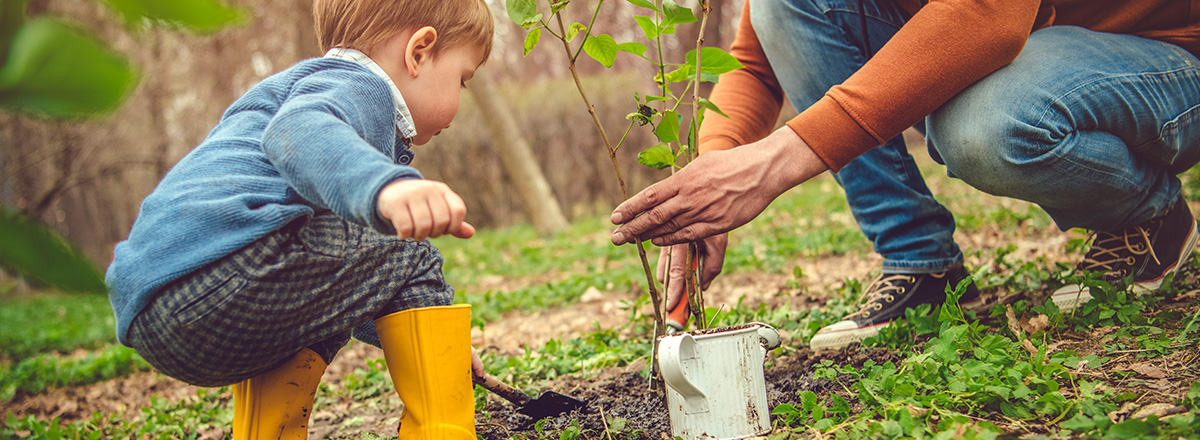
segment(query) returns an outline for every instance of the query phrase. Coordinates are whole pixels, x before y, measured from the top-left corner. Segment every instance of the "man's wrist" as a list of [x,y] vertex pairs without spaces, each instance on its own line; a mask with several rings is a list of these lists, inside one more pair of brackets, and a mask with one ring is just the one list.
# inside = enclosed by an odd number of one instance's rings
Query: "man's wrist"
[[778,164],[778,171],[782,177],[781,182],[787,187],[782,189],[780,193],[800,184],[830,169],[799,135],[789,127],[783,126],[764,139],[770,151],[773,163]]

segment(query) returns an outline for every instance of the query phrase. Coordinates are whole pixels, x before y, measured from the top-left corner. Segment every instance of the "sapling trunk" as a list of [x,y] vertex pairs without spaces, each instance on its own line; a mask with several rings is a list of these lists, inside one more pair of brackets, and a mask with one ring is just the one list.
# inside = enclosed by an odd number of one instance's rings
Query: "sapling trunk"
[[[696,43],[696,57],[695,76],[693,88],[691,131],[692,135],[688,137],[687,157],[689,162],[699,154],[698,150],[700,119],[700,98],[699,94],[702,56],[705,30],[710,10],[709,0],[698,0],[701,11],[700,23]],[[695,319],[697,328],[702,329],[706,327],[703,290],[700,275],[695,268],[701,268],[702,264],[693,265],[689,263],[687,276],[694,281],[690,283],[694,288],[687,291],[690,309]],[[699,259],[699,249],[695,242],[689,245],[689,259]]]
[[[620,169],[616,154],[616,150],[611,143],[601,121],[582,84],[576,65],[577,53],[573,54],[569,44],[565,38],[558,38],[562,43],[569,62],[569,70],[579,93],[609,154],[619,186],[623,200],[629,198],[628,191]],[[665,318],[659,293],[656,287],[657,282],[651,270],[643,243],[640,239],[635,242],[647,282],[651,301],[654,305],[655,331],[655,338],[665,334]],[[555,14],[562,35],[566,35],[566,29],[562,21],[561,14]]]
[[[632,42],[618,44],[608,34],[594,34],[594,26],[604,0],[598,0],[589,23],[572,23],[568,28],[561,14],[568,1],[550,0],[550,18],[538,11],[536,0],[506,0],[506,9],[511,19],[519,25],[529,30],[524,45],[526,54],[537,46],[544,30],[561,42],[574,83],[608,152],[623,199],[628,199],[630,195],[622,174],[616,154],[635,123],[643,126],[658,120],[653,132],[660,143],[647,149],[638,155],[638,162],[658,169],[675,168],[680,156],[689,161],[696,157],[698,128],[704,113],[700,106],[716,109],[711,103],[700,99],[698,90],[702,77],[699,59],[710,8],[708,0],[700,0],[702,17],[698,20],[692,10],[678,5],[672,0],[626,0],[636,7],[653,10],[652,17],[634,16],[649,41],[656,46],[657,61],[643,54],[649,49],[640,43]],[[635,94],[639,109],[627,117],[630,122],[619,142],[613,145],[582,83],[576,64],[578,58],[584,53],[607,67],[612,67],[617,52],[627,52],[654,63],[657,71],[655,79],[661,86],[661,96],[647,95],[643,98]],[[669,64],[664,61],[662,37],[674,33],[677,25],[700,21],[695,63]],[[700,283],[698,243],[687,245],[684,276],[673,282],[684,282],[687,303],[698,328],[706,327],[704,299]],[[645,248],[639,237],[636,244],[654,310],[655,328],[653,344],[656,348],[660,337],[666,334],[666,296],[661,294],[649,263]],[[718,55],[718,67],[710,67],[708,74],[717,75],[742,67],[733,57],[723,50],[710,48],[711,53]],[[679,134],[682,118],[678,112],[680,106],[686,103],[690,86],[692,120],[686,141],[681,140]],[[657,382],[661,391],[657,361],[657,350],[652,350],[652,384]],[[671,84],[678,82],[686,84],[677,97],[671,90]],[[571,42],[578,34],[583,36],[577,48],[572,49]],[[653,101],[661,101],[661,113],[652,108]],[[667,65],[682,66],[668,73]],[[557,24],[557,32],[551,27]]]

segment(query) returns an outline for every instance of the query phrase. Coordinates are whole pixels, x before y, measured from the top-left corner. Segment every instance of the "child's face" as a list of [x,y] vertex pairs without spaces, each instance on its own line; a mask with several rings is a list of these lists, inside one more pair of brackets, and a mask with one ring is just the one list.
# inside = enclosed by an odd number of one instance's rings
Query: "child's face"
[[460,94],[468,80],[472,78],[484,52],[482,45],[466,44],[446,49],[430,58],[428,64],[403,92],[417,131],[414,141],[415,145],[422,145],[449,126],[457,112],[459,105]]

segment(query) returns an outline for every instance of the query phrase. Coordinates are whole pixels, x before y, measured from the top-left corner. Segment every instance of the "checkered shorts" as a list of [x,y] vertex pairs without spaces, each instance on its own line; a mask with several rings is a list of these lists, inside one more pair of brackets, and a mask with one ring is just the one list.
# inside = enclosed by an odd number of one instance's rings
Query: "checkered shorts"
[[443,279],[441,254],[429,241],[415,242],[381,234],[328,213],[294,222],[217,261],[163,287],[149,305],[133,320],[128,336],[130,344],[155,368],[167,375],[197,386],[221,386],[241,381],[270,370],[305,347],[315,350],[328,363],[352,336],[378,346],[373,319],[402,310],[451,304],[454,289]]

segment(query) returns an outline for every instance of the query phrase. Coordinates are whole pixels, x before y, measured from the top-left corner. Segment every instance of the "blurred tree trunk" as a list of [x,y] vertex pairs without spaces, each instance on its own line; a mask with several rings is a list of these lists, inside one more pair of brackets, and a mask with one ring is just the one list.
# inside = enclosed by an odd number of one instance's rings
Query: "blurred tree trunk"
[[496,86],[487,69],[482,67],[475,74],[468,88],[483,113],[483,119],[493,135],[495,145],[505,169],[517,190],[535,227],[539,232],[546,233],[561,231],[567,227],[567,222],[559,204],[553,193],[532,152],[529,143],[521,133],[511,111],[496,91]]

